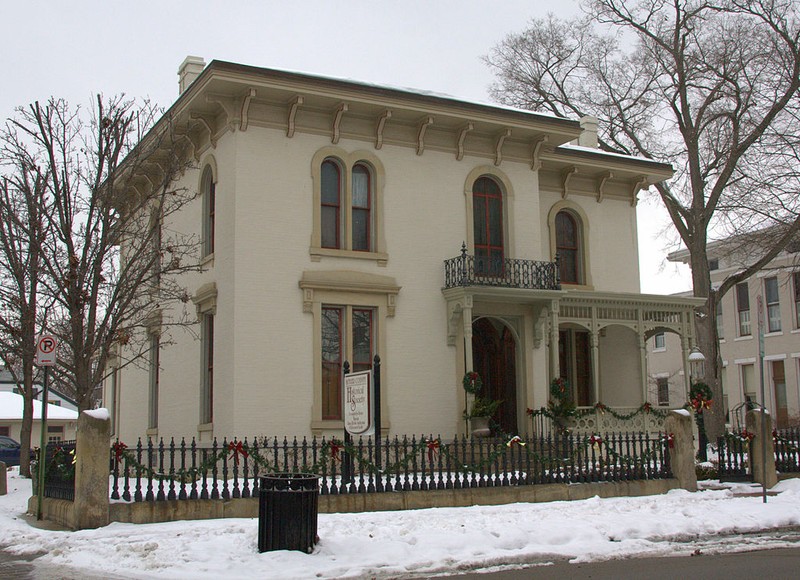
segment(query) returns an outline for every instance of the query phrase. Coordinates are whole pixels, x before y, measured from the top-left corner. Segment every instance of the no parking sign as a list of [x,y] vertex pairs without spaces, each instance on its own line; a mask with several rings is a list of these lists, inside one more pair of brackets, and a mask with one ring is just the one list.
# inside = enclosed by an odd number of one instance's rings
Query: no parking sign
[[42,334],[37,340],[37,344],[35,362],[38,366],[54,366],[56,363],[56,349],[58,344],[58,340],[55,336],[48,334]]

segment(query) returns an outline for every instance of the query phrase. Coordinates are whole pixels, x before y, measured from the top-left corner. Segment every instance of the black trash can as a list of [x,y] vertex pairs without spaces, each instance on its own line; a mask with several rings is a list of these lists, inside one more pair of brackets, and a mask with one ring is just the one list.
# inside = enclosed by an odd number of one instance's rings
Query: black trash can
[[258,544],[259,552],[278,550],[297,550],[310,553],[317,540],[317,531],[319,484],[317,475],[301,473],[279,473],[260,477]]

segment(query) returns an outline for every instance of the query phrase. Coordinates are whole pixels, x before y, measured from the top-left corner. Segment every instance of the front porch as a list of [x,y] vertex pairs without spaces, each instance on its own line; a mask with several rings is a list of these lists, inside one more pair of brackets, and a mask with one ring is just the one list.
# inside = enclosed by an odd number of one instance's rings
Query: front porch
[[[575,427],[581,431],[660,430],[659,413],[637,414],[644,404],[655,410],[657,401],[649,394],[646,341],[656,333],[672,332],[681,337],[685,390],[688,394],[690,377],[688,356],[694,343],[694,310],[703,300],[692,298],[562,288],[559,283],[557,263],[506,258],[501,268],[484,265],[462,249],[462,256],[445,261],[445,285],[442,292],[447,303],[448,343],[456,348],[457,376],[473,370],[482,374],[489,394],[503,393],[503,425],[515,427],[520,432],[535,431],[526,410],[546,407],[549,400],[549,384],[556,377],[567,379],[575,404],[585,410]],[[612,407],[616,413],[591,412],[596,405]],[[678,407],[686,401],[670,401],[670,407]],[[618,418],[633,414],[625,422]]]

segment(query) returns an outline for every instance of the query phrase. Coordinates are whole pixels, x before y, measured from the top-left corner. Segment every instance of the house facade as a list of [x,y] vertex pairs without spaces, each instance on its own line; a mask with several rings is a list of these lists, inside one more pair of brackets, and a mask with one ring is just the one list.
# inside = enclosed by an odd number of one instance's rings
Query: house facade
[[[797,245],[791,245],[762,270],[726,293],[717,307],[717,329],[723,365],[722,380],[724,397],[723,403],[729,423],[741,423],[744,409],[749,401],[765,405],[770,412],[778,428],[795,425],[800,417],[800,265]],[[650,383],[656,397],[673,398],[684,396],[681,391],[684,380],[681,360],[680,339],[666,333],[653,337],[648,343]],[[732,244],[731,239],[709,244],[708,252],[712,286],[718,287],[727,276],[743,269],[749,257],[739,244]],[[669,261],[689,263],[688,253],[684,250],[669,255]],[[763,359],[760,355],[760,335],[763,335]],[[764,388],[763,399],[761,393],[762,372]]]
[[465,432],[463,375],[472,369],[482,376],[485,395],[503,401],[495,419],[505,433],[524,433],[532,429],[525,410],[547,405],[551,378],[565,376],[578,404],[638,407],[647,400],[646,339],[665,328],[684,338],[684,363],[692,343],[692,299],[640,294],[635,203],[641,190],[672,175],[669,165],[599,151],[592,118],[576,121],[433,95],[352,82],[189,57],[180,68],[181,94],[158,125],[170,122],[196,161],[178,184],[199,193],[192,205],[164,227],[196,233],[203,272],[185,277],[197,323],[185,329],[162,324],[178,314],[167,309],[147,333],[151,355],[146,365],[125,365],[124,347],[105,384],[103,398],[112,413],[114,434],[128,441],[137,436],[194,437],[203,442],[230,436],[342,434],[342,372],[346,360],[353,371],[366,369],[378,354],[381,361],[381,412],[383,434],[452,434]]
[[[77,411],[57,405],[51,403],[47,406],[47,415],[46,438],[48,442],[69,441],[75,441],[78,416]],[[21,433],[23,410],[23,395],[7,391],[0,391],[0,435],[8,436],[19,442]],[[38,447],[41,440],[41,425],[42,403],[36,399],[33,403],[33,418],[31,436],[31,447]]]

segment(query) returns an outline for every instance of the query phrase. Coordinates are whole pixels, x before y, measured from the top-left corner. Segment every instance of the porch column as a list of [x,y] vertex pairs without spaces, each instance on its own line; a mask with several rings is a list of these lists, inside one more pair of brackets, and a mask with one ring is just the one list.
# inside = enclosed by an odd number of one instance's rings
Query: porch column
[[645,338],[640,329],[639,334],[640,362],[641,368],[642,396],[642,403],[647,402],[648,386],[647,360],[646,343]]
[[[560,376],[559,361],[559,301],[553,300],[550,305],[551,334],[550,341],[550,361],[551,371],[550,376],[551,380]],[[548,391],[549,394],[549,386]]]
[[691,376],[688,359],[690,349],[689,345],[689,341],[685,334],[681,334],[682,360],[682,365],[684,373],[685,391],[685,398],[687,402],[691,386]]
[[597,403],[601,401],[600,396],[600,380],[599,357],[599,329],[590,333],[590,338],[592,353],[592,368],[593,378],[594,402]]
[[474,371],[473,364],[472,333],[472,300],[465,300],[465,302],[462,311],[462,316],[464,340],[465,361],[466,367],[465,372]]

